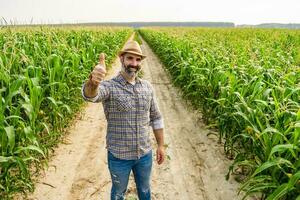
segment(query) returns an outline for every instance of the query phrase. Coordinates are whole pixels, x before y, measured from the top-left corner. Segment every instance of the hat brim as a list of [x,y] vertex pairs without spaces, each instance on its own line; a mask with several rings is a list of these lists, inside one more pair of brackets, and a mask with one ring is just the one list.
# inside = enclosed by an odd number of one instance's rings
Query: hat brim
[[118,55],[120,56],[124,54],[125,53],[129,53],[143,57],[142,58],[142,59],[146,58],[146,56],[137,52],[133,51],[119,51]]

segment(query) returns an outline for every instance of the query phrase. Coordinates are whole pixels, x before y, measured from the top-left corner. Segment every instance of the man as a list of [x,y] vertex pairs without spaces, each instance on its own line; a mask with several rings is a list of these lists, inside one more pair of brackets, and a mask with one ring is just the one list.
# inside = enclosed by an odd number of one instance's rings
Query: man
[[111,200],[123,200],[127,189],[128,181],[131,170],[133,171],[139,199],[142,200],[147,200],[151,199],[150,182],[150,177],[152,165],[152,151],[151,142],[149,136],[149,127],[152,126],[157,143],[156,158],[158,164],[162,164],[165,158],[163,132],[163,121],[154,93],[152,85],[147,81],[140,79],[137,75],[141,68],[141,61],[145,58],[138,43],[134,41],[126,42],[124,47],[118,54],[122,65],[120,73],[112,79],[103,81],[106,73],[104,57],[104,53],[100,55],[99,64],[95,66],[89,77],[88,81],[82,86],[82,94],[84,99],[93,102],[102,102],[108,125],[106,139],[106,147],[108,151],[108,166],[111,176],[112,181],[111,196]]

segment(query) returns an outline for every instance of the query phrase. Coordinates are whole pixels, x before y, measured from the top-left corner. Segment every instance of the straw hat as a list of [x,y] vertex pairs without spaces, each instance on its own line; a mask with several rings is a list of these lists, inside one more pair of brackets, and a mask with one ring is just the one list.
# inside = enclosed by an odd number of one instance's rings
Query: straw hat
[[125,53],[130,53],[141,56],[143,60],[145,58],[147,57],[143,54],[139,44],[137,43],[139,42],[134,41],[130,41],[126,43],[121,51],[119,51],[118,55],[120,56],[124,54]]

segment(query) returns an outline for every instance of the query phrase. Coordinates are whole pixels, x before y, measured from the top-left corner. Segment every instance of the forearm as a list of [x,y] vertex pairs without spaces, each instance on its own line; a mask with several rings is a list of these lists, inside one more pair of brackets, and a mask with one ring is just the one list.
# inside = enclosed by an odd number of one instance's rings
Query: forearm
[[89,98],[93,98],[93,97],[97,96],[98,92],[98,85],[93,84],[91,80],[89,79],[85,84],[84,91],[84,95]]
[[162,128],[160,129],[153,130],[154,132],[155,137],[157,142],[158,147],[163,147],[164,145],[164,129]]

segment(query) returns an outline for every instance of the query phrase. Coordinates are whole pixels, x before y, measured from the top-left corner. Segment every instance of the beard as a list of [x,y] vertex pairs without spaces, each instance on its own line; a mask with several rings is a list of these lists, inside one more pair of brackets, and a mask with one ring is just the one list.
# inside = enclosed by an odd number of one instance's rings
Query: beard
[[140,72],[141,66],[139,65],[136,66],[130,65],[125,66],[125,64],[122,64],[122,70],[128,77],[133,78],[137,77],[139,70]]

